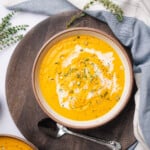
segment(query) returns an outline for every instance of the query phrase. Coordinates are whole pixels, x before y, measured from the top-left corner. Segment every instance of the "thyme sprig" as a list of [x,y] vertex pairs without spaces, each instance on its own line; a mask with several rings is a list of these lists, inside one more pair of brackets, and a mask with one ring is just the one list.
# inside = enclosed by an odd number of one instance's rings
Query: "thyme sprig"
[[100,3],[101,4],[108,10],[113,14],[114,14],[119,22],[123,21],[123,11],[118,5],[114,3],[110,0],[92,0],[84,6],[84,10],[88,10],[86,9],[90,8],[90,6],[94,4],[96,2]]
[[[92,0],[88,2],[83,8],[84,11],[88,10],[90,7],[91,6],[96,2],[100,3],[101,4],[108,10],[113,14],[114,14],[119,22],[123,21],[123,11],[118,5],[114,3],[110,0]],[[85,13],[81,11],[82,12],[78,12],[80,13],[73,15],[75,16],[72,16],[70,20],[67,24],[67,28],[69,28],[74,22],[80,18],[85,16]]]
[[6,27],[11,25],[10,20],[13,16],[15,12],[12,12],[10,13],[6,16],[3,18],[2,19],[2,23],[0,25],[0,32],[2,32]]
[[98,0],[98,1],[103,3],[103,4],[106,8],[107,9],[111,11],[109,12],[111,12],[116,16],[117,20],[121,22],[122,20],[123,22],[123,10],[116,4],[109,0]]
[[81,11],[80,12],[71,17],[72,18],[68,21],[70,22],[67,22],[67,25],[66,25],[68,29],[74,22],[75,21],[85,16],[85,13]]
[[0,50],[4,49],[4,48],[9,46],[19,41],[23,38],[23,34],[18,34],[20,30],[21,31],[27,30],[25,29],[29,26],[27,25],[20,25],[12,26],[11,22],[10,21],[13,16],[14,16],[15,12],[12,12],[10,13],[6,16],[3,18],[2,17],[2,22],[0,24]]

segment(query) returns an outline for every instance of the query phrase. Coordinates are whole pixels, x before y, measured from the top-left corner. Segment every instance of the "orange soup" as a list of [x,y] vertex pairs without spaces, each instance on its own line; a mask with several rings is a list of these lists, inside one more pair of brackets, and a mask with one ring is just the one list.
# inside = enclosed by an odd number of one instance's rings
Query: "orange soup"
[[125,80],[125,73],[123,64],[120,58],[114,49],[104,41],[95,37],[87,35],[81,35],[75,36],[68,37],[54,44],[49,50],[44,57],[40,66],[38,77],[39,79],[40,89],[44,98],[47,103],[54,111],[63,116],[70,119],[74,120],[85,121],[94,119],[99,117],[105,114],[112,109],[119,100],[122,94],[124,88]]
[[33,150],[33,148],[32,148],[25,143],[18,139],[9,137],[2,136],[1,138],[0,136],[0,150]]

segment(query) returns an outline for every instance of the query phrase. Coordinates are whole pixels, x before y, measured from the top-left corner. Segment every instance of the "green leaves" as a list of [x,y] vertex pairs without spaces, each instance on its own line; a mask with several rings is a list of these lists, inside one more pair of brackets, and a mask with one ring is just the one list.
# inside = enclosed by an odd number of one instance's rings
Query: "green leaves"
[[116,14],[116,17],[118,21],[122,21],[123,19],[123,12],[121,8],[116,4],[109,0],[97,0],[100,2],[106,7],[106,9],[110,10],[110,12],[112,12],[115,16]]
[[14,12],[12,12],[3,18],[2,19],[2,23],[0,25],[0,32],[1,32],[6,28],[8,28],[6,27],[11,25],[10,20],[14,14]]
[[90,8],[90,6],[94,4],[96,2],[100,3],[101,4],[108,10],[113,14],[114,14],[119,22],[123,21],[123,11],[118,5],[114,3],[110,0],[92,0],[84,6],[84,10],[88,10],[86,9]]
[[6,16],[3,18],[2,17],[2,22],[0,24],[0,50],[4,49],[4,48],[9,46],[19,41],[23,38],[23,34],[18,34],[20,30],[21,31],[27,30],[25,29],[29,26],[27,25],[22,25],[12,26],[11,22],[10,21],[13,16],[14,16],[15,12],[12,12],[10,13]]
[[85,13],[81,11],[82,12],[80,12],[70,18],[72,19],[68,20],[70,21],[66,23],[68,24],[66,25],[68,29],[76,20],[77,20],[85,16]]
[[[90,2],[86,4],[83,8],[83,10],[86,10],[90,8],[90,6],[91,6],[96,2],[101,4],[108,10],[113,14],[117,17],[116,18],[119,22],[123,21],[123,11],[118,5],[114,3],[110,0],[91,0]],[[72,17],[67,24],[67,28],[68,28],[77,20],[85,16],[85,13],[81,11],[81,12],[78,13],[73,16]]]

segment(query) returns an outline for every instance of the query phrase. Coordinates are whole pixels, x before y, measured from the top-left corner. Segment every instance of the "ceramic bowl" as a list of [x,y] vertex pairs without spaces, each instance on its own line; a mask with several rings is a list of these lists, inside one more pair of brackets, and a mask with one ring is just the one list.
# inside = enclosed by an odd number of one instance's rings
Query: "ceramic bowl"
[[[37,101],[44,112],[51,118],[57,122],[63,125],[71,128],[82,129],[94,128],[95,127],[101,126],[107,123],[117,116],[124,108],[126,105],[129,99],[132,89],[133,81],[132,66],[129,58],[124,48],[120,45],[118,41],[113,38],[105,33],[99,30],[91,28],[83,27],[79,27],[81,28],[74,28],[68,29],[59,33],[55,35],[51,38],[43,45],[38,54],[34,62],[32,73],[32,84],[34,93]],[[125,86],[122,95],[120,99],[117,103],[109,112],[102,116],[98,118],[92,120],[86,121],[77,121],[66,118],[56,112],[48,105],[44,99],[44,98],[40,89],[38,79],[38,75],[39,67],[43,58],[45,55],[53,45],[62,39],[74,35],[82,35],[84,34],[94,36],[103,40],[108,43],[111,47],[113,47],[119,56],[122,61],[123,65],[125,69]]]
[[[22,144],[28,146],[27,150],[29,148],[32,150],[38,150],[38,148],[37,148],[30,142],[19,137],[13,135],[7,134],[0,134],[0,148],[5,149],[9,148],[7,149],[11,149],[15,148],[13,149],[18,150],[22,149]],[[10,141],[11,143],[11,145],[7,145],[9,144]],[[7,139],[9,141],[6,141],[6,137]],[[12,144],[14,144],[13,146],[12,148]],[[2,142],[3,140],[3,144]],[[20,143],[17,143],[18,142]],[[15,146],[17,147],[14,147]]]

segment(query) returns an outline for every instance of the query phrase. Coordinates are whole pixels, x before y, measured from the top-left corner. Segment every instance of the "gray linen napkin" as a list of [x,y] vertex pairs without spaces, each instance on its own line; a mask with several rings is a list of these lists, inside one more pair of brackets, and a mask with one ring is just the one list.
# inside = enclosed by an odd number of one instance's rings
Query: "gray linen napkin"
[[8,3],[6,6],[11,10],[26,11],[30,12],[43,14],[50,15],[54,15],[56,14],[65,12],[70,11],[76,10],[78,9],[73,6],[73,5],[68,2],[64,0],[28,0],[26,1],[12,5]]

